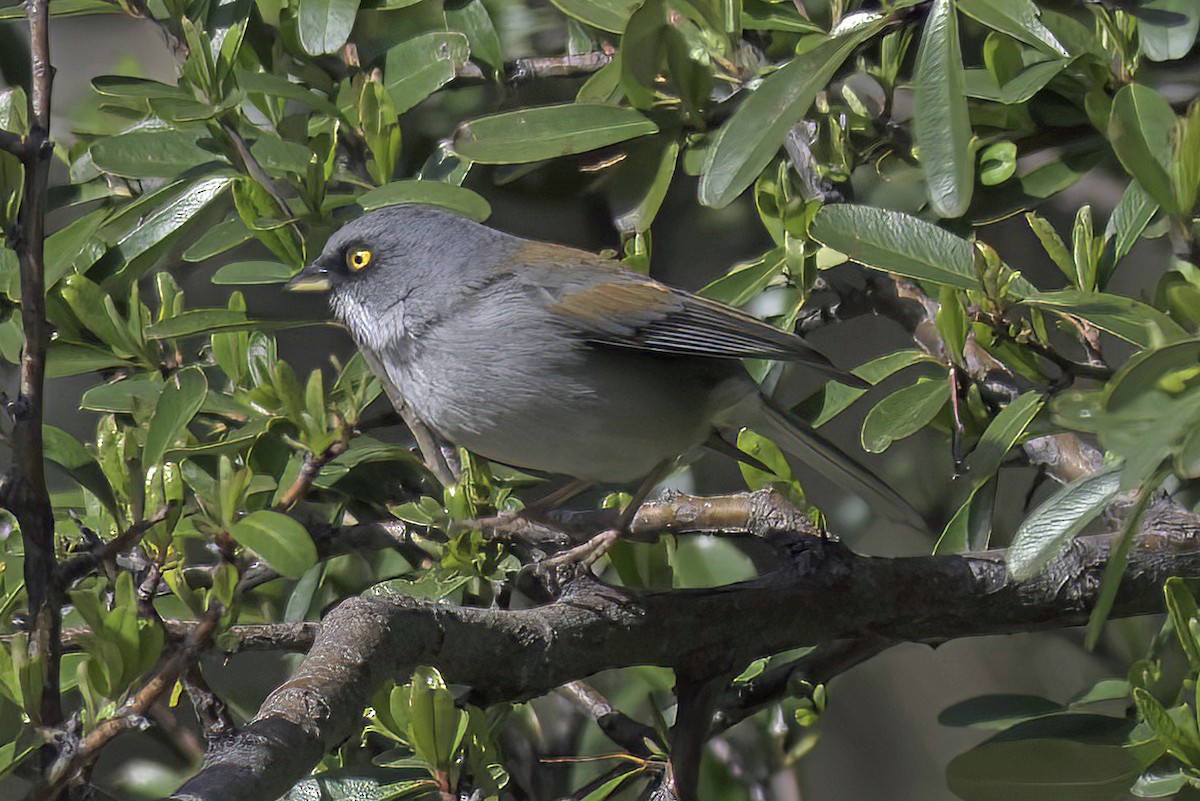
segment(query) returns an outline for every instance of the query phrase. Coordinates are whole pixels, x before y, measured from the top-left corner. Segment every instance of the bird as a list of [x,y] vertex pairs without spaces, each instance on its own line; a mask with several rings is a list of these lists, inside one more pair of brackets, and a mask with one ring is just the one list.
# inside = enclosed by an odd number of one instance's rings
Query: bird
[[922,518],[895,490],[762,392],[740,360],[765,359],[795,363],[852,386],[867,387],[864,381],[842,370],[802,337],[776,328],[739,309],[665,284],[624,267],[615,258],[508,234],[442,208],[414,203],[376,209],[349,221],[332,234],[317,257],[287,283],[289,291],[326,291],[335,316],[420,420],[445,440],[497,463],[575,479],[574,486],[641,484],[630,507],[640,503],[680,456],[714,439],[716,434],[746,425],[897,519],[915,524]]

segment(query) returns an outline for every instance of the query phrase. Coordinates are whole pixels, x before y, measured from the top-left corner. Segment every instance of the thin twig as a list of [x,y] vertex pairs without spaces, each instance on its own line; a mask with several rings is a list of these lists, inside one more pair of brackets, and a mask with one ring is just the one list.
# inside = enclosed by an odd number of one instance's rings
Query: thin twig
[[215,603],[190,632],[182,645],[166,658],[134,694],[111,716],[99,722],[93,730],[79,742],[78,747],[62,754],[48,772],[46,782],[30,796],[29,801],[48,801],[55,798],[70,783],[76,780],[99,756],[102,749],[119,734],[130,729],[144,728],[147,724],[145,716],[150,707],[175,683],[209,644],[224,610]]
[[171,505],[165,505],[148,517],[130,526],[122,533],[92,550],[78,554],[62,565],[60,574],[63,585],[67,586],[92,572],[97,567],[116,557],[120,553],[134,547],[149,530],[166,519],[171,509]]
[[233,124],[225,120],[220,120],[219,125],[233,149],[244,173],[263,187],[275,202],[284,220],[291,216],[290,208],[285,197],[283,196],[252,153],[249,147]]
[[652,753],[648,743],[657,743],[658,738],[654,729],[631,718],[613,707],[606,697],[581,679],[568,683],[558,688],[557,692],[591,717],[610,740],[631,754],[641,757],[649,757]]
[[292,484],[276,504],[276,511],[287,512],[307,495],[320,472],[329,462],[346,452],[349,445],[349,431],[344,428],[338,438],[318,454],[309,453]]
[[214,743],[229,736],[236,730],[236,726],[223,699],[212,690],[202,673],[199,664],[193,663],[188,668],[183,680],[183,685],[192,703],[196,716],[200,723],[206,743],[211,748]]

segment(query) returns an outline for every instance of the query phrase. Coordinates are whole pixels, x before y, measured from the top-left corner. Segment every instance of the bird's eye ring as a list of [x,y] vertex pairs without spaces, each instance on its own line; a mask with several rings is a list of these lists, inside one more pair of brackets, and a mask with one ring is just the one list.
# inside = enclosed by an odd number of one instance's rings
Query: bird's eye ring
[[346,263],[349,268],[354,271],[362,270],[370,264],[372,258],[372,254],[370,250],[363,248],[356,248],[347,251],[345,258]]

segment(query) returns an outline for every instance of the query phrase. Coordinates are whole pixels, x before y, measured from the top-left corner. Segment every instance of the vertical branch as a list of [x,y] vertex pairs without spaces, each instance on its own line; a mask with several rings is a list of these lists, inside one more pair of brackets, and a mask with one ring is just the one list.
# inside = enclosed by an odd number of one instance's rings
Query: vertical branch
[[23,196],[12,244],[18,255],[22,298],[21,311],[24,345],[21,357],[19,396],[9,407],[14,423],[12,438],[13,462],[0,480],[0,504],[18,519],[25,550],[25,575],[31,626],[31,656],[40,662],[44,681],[38,716],[41,726],[59,724],[62,714],[59,694],[60,620],[59,602],[60,586],[54,552],[54,521],[44,474],[42,433],[43,415],[43,389],[48,331],[45,317],[43,245],[48,182],[52,145],[49,139],[51,84],[54,70],[50,63],[48,31],[49,15],[48,0],[27,0],[26,5],[30,34],[32,77],[30,96],[29,132],[15,149],[25,165]]

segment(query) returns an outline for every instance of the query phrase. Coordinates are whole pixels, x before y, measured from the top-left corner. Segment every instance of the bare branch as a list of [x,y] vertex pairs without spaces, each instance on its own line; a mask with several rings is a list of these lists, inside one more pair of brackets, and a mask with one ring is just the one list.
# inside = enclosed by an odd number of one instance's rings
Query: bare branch
[[0,130],[0,151],[5,151],[21,159],[25,159],[25,145],[23,137],[17,134],[7,131]]
[[29,133],[17,141],[9,134],[2,138],[4,148],[19,155],[25,164],[23,193],[15,231],[9,244],[17,252],[21,285],[21,323],[24,341],[21,357],[18,399],[8,409],[15,420],[11,437],[13,461],[0,479],[0,504],[17,518],[24,546],[24,571],[32,629],[30,657],[42,666],[42,688],[36,723],[53,727],[63,720],[59,690],[61,606],[61,590],[55,558],[53,513],[45,481],[42,434],[44,381],[49,333],[45,317],[43,245],[50,161],[53,149],[49,138],[51,88],[54,71],[49,59],[49,0],[27,0],[26,5],[30,35],[32,81],[29,99]]
[[658,738],[654,729],[631,718],[613,707],[606,697],[584,681],[572,681],[557,689],[558,693],[569,700],[594,720],[609,739],[629,753],[636,756],[647,757],[652,753],[647,744],[656,742]]

